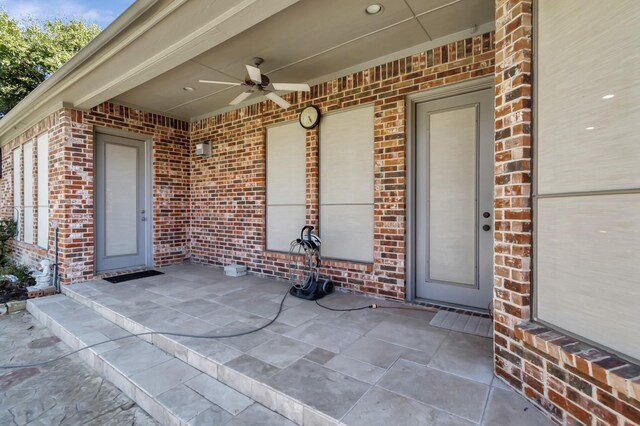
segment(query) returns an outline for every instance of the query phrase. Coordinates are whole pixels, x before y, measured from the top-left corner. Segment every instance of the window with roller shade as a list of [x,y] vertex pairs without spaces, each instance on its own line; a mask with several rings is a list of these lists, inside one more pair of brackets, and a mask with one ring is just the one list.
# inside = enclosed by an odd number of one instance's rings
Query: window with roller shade
[[536,4],[537,21],[536,42],[536,174],[534,205],[536,222],[535,247],[535,315],[537,319],[605,347],[631,359],[640,360],[640,273],[640,87],[637,81],[640,70],[638,24],[640,20],[640,3],[634,0],[619,0],[613,8],[608,2],[584,2],[580,0],[539,0]]
[[266,230],[267,250],[289,252],[290,242],[299,236],[301,228],[305,225],[306,215],[305,209],[306,201],[306,130],[296,121],[285,124],[267,128],[267,199]]
[[23,192],[24,198],[23,221],[24,237],[23,241],[30,244],[34,243],[34,216],[33,175],[33,141],[28,141],[23,146]]
[[365,262],[373,262],[373,233],[374,223],[373,212],[374,190],[373,159],[374,137],[373,123],[374,117],[373,105],[366,107],[325,115],[321,121],[320,138],[320,234],[322,241],[322,257]]
[[37,184],[37,245],[43,248],[48,248],[49,213],[48,186],[48,168],[49,164],[48,153],[48,134],[45,133],[37,137]]
[[[14,209],[14,219],[19,225],[22,221],[22,200],[21,185],[22,181],[21,174],[21,162],[22,156],[21,147],[15,149],[12,151],[13,159],[13,187]],[[22,236],[20,233],[20,226],[18,226],[18,233],[15,238],[17,240],[21,240]]]

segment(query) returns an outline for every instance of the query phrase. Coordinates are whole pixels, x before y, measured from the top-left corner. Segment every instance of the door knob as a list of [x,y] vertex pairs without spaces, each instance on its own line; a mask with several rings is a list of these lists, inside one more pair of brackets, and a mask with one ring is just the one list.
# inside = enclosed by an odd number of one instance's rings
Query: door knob
[[490,213],[488,212],[484,212],[483,215],[484,218],[488,218],[490,217]]
[[485,231],[489,231],[491,229],[490,225],[485,225],[481,228]]

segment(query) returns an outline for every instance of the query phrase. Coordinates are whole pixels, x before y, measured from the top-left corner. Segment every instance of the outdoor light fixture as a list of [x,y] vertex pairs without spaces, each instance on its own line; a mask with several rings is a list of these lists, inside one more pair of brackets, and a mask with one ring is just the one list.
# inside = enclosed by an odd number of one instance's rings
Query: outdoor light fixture
[[616,96],[613,94],[608,94],[603,96],[602,95],[602,99],[606,100],[614,98]]
[[205,158],[210,158],[211,156],[211,145],[209,141],[203,141],[205,142],[200,142],[196,144],[196,155]]
[[589,130],[587,131],[593,130],[596,128],[592,126],[589,127],[586,127],[585,130]]
[[187,92],[193,92],[195,89],[193,87],[185,86],[187,87],[183,87],[183,90]]
[[383,10],[383,6],[380,4],[375,3],[377,4],[372,4],[368,6],[367,6],[365,10],[367,14],[371,15],[375,15],[381,13]]

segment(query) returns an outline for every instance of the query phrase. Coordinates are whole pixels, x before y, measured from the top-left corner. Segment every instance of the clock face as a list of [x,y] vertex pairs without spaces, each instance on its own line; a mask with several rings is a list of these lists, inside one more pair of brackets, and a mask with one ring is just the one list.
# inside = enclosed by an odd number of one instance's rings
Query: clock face
[[309,106],[304,109],[300,114],[299,120],[301,125],[306,129],[310,129],[314,127],[318,124],[320,116],[319,109],[315,106]]

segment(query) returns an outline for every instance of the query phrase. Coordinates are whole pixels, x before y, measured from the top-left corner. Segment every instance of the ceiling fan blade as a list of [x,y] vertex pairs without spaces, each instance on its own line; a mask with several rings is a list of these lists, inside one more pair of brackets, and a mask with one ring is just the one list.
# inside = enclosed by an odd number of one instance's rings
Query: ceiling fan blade
[[268,92],[265,96],[269,99],[271,100],[282,108],[285,109],[290,108],[291,104],[276,94],[272,92]]
[[310,87],[308,84],[300,83],[301,84],[295,83],[274,83],[272,84],[275,90],[290,91],[301,91],[308,92],[310,91]]
[[254,93],[251,91],[245,91],[239,95],[230,102],[230,105],[236,105],[240,103],[252,95]]
[[235,86],[239,86],[243,83],[235,82],[216,81],[212,80],[199,80],[200,83],[217,84]]
[[247,69],[250,80],[257,84],[261,84],[262,82],[262,78],[261,74],[260,69],[254,66],[248,65],[246,65],[246,69]]

